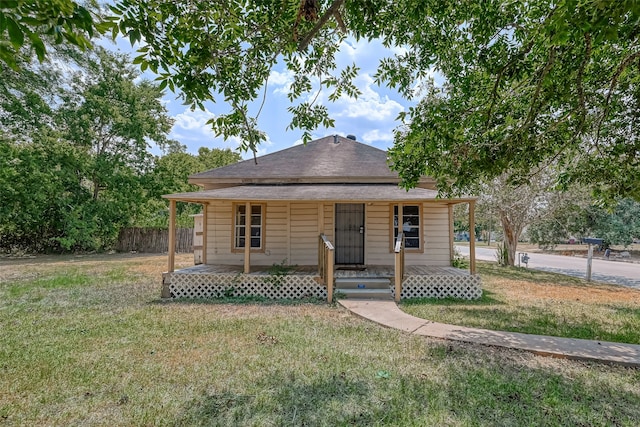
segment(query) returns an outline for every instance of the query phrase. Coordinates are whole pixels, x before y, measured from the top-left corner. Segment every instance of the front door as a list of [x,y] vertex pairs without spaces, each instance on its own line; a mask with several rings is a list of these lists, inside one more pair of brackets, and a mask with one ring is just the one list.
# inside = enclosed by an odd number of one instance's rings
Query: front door
[[336,204],[335,211],[335,264],[364,264],[364,204]]

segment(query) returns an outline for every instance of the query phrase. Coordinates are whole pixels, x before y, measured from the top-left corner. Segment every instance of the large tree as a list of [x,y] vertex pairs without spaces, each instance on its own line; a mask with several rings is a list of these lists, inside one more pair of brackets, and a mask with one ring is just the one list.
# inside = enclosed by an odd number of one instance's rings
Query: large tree
[[[628,1],[613,2],[564,0],[557,2],[457,2],[449,18],[437,20],[439,30],[448,37],[444,41],[430,29],[421,28],[404,40],[409,43],[440,43],[442,47],[411,55],[418,59],[430,54],[446,79],[442,85],[430,84],[426,96],[406,117],[407,126],[397,131],[397,143],[391,153],[396,166],[411,184],[421,172],[433,174],[444,189],[470,188],[477,182],[508,172],[510,182],[523,183],[533,174],[543,174],[550,164],[560,165],[563,171],[558,182],[565,185],[574,180],[586,184],[599,183],[596,189],[608,196],[627,195],[640,198],[640,147],[637,105],[640,100],[639,72],[640,48],[640,3]],[[447,170],[460,171],[452,177]]]
[[[421,174],[433,175],[445,193],[464,192],[479,182],[508,173],[512,182],[522,182],[551,163],[563,165],[562,184],[576,181],[601,183],[598,189],[605,195],[622,194],[640,198],[638,122],[640,37],[640,3],[633,0],[608,1],[596,0],[536,0],[524,2],[505,0],[472,0],[460,2],[437,0],[284,0],[207,2],[167,2],[160,0],[119,0],[113,8],[112,30],[136,41],[145,40],[135,61],[159,74],[161,85],[180,90],[187,102],[199,107],[207,100],[226,101],[230,111],[211,122],[217,132],[225,136],[240,135],[245,148],[254,150],[265,137],[256,124],[261,108],[250,110],[251,102],[261,98],[273,66],[281,62],[295,75],[290,90],[292,127],[303,129],[305,140],[312,129],[333,124],[325,106],[317,103],[316,91],[329,88],[329,99],[358,93],[352,82],[357,70],[355,65],[337,71],[334,57],[345,37],[382,39],[385,44],[405,47],[406,51],[381,61],[377,80],[399,89],[407,97],[415,96],[415,86],[424,87],[425,98],[404,117],[405,125],[399,128],[391,157],[406,186],[413,186]],[[440,78],[429,79],[435,69]]]
[[500,260],[503,264],[513,266],[516,260],[516,254],[518,242],[525,228],[535,221],[547,215],[551,208],[562,195],[551,190],[550,185],[553,178],[538,176],[526,184],[515,187],[508,183],[508,176],[504,175],[495,179],[490,183],[482,186],[482,193],[478,204],[481,210],[489,210],[497,214],[502,229],[505,258]]
[[[165,194],[195,191],[200,187],[188,183],[188,177],[193,174],[237,162],[241,160],[239,153],[228,149],[210,149],[206,147],[200,147],[197,155],[175,150],[162,156],[156,157],[151,171],[144,176],[144,186],[146,190],[146,200],[142,210],[135,220],[135,226],[158,227],[168,227],[168,201],[160,197]],[[202,209],[201,205],[195,204],[177,203],[177,226],[193,227],[193,220],[190,215],[200,213]]]
[[[101,249],[109,246],[122,226],[130,225],[141,209],[147,193],[143,177],[151,168],[153,159],[148,150],[151,141],[163,147],[173,144],[166,139],[172,123],[160,101],[163,92],[148,81],[135,82],[137,75],[126,58],[98,49],[77,63],[76,72],[61,72],[55,63],[24,61],[18,71],[9,71],[6,85],[0,85],[0,244],[4,250],[19,247],[40,251],[44,250]],[[40,78],[41,73],[55,78]]]
[[163,91],[146,79],[135,83],[138,73],[132,68],[128,56],[116,54],[99,48],[91,55],[93,60],[88,63],[87,67],[75,73],[70,83],[70,89],[62,96],[64,100],[58,115],[60,124],[64,130],[67,138],[85,150],[91,161],[89,179],[94,200],[98,200],[100,192],[107,189],[117,192],[117,187],[133,173],[142,174],[151,163],[151,157],[148,151],[151,141],[163,149],[177,143],[166,138],[173,124],[160,100],[163,95]]

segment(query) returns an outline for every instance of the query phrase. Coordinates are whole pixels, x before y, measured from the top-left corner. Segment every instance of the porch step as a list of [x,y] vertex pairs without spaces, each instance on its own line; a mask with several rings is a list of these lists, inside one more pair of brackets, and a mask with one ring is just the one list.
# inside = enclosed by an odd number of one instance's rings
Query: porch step
[[351,299],[392,299],[392,296],[390,288],[390,280],[387,278],[365,277],[341,277],[335,279],[336,292],[344,295],[344,298]]
[[390,289],[348,289],[350,288],[344,289],[338,288],[334,291],[338,294],[340,294],[340,298],[351,299],[392,300],[393,298]]
[[379,289],[377,290],[389,289],[390,284],[390,280],[388,278],[354,277],[340,277],[335,279],[335,287],[341,289],[353,289],[364,290]]

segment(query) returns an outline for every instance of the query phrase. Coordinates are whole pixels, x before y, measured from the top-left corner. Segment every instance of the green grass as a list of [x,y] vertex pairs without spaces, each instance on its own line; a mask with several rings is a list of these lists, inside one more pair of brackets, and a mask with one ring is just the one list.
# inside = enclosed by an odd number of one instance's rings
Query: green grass
[[[421,338],[378,326],[351,315],[337,306],[314,302],[289,304],[242,301],[228,302],[186,301],[160,302],[160,273],[141,273],[135,261],[128,260],[104,266],[88,263],[68,271],[75,279],[64,281],[64,269],[42,267],[34,279],[0,282],[0,425],[142,425],[272,426],[289,425],[364,426],[623,425],[634,426],[640,423],[640,370],[544,358],[525,353]],[[487,295],[489,302],[497,296]]]
[[[415,316],[439,322],[471,327],[565,337],[640,344],[640,292],[635,290],[625,290],[615,286],[599,286],[587,283],[582,279],[528,269],[499,267],[494,263],[479,263],[479,269],[483,283],[483,296],[475,301],[452,299],[416,299],[403,302],[402,309]],[[543,287],[554,290],[553,296],[532,299],[526,295],[528,287]],[[615,297],[613,301],[605,298],[601,301],[585,300],[584,296],[596,289],[603,294],[609,293]],[[634,299],[626,299],[615,295],[623,291],[636,295]]]

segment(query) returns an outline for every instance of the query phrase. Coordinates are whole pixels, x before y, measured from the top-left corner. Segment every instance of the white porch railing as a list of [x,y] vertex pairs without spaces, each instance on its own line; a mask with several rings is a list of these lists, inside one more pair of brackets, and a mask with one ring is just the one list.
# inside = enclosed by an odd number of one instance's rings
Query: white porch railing
[[395,301],[399,303],[402,290],[402,283],[404,279],[405,273],[405,245],[403,233],[399,233],[396,239],[394,247],[395,257],[394,281],[395,289]]
[[333,297],[334,275],[334,246],[324,234],[319,234],[318,261],[318,274],[322,282],[326,286],[327,292],[327,301],[331,304]]

